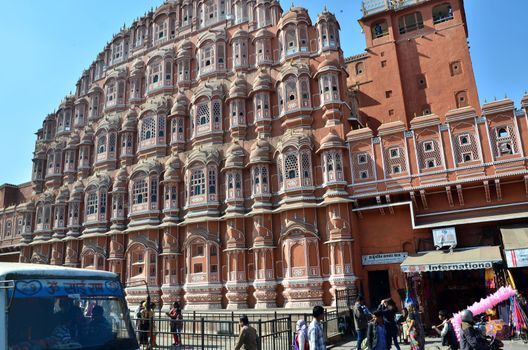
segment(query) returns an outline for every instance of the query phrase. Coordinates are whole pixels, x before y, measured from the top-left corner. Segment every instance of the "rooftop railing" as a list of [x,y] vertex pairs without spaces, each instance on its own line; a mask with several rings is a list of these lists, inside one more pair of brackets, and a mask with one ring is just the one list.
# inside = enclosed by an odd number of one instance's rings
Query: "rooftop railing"
[[397,10],[423,2],[430,1],[428,0],[362,0],[362,8],[363,16],[368,16],[377,13],[390,10]]

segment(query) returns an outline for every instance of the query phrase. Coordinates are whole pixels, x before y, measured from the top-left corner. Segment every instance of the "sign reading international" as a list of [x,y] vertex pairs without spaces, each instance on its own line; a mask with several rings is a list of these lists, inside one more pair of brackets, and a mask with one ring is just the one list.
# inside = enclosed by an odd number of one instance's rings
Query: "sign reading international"
[[395,253],[376,254],[372,255],[362,255],[362,265],[369,265],[386,264],[390,264],[401,263],[404,261],[408,254],[407,252],[399,252]]
[[434,243],[434,246],[441,248],[447,246],[451,247],[457,245],[457,239],[456,234],[455,227],[448,227],[444,228],[434,229],[432,231]]
[[472,262],[450,263],[436,263],[419,265],[401,266],[401,270],[406,273],[427,272],[440,272],[444,271],[467,270],[475,270],[493,268],[493,262],[489,261],[484,262]]
[[512,250],[504,250],[505,256],[506,256],[507,266],[510,268],[520,267],[524,267],[528,266],[528,249],[516,249]]

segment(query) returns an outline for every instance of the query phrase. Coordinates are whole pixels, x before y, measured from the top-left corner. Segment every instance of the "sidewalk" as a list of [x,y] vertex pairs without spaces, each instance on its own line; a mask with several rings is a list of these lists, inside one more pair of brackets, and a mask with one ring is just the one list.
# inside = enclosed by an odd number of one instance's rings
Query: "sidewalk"
[[[508,341],[503,341],[504,345],[504,350],[524,350],[528,349],[528,345],[519,340],[512,340],[514,341],[506,340]],[[446,349],[446,347],[442,347],[440,338],[426,338],[426,342],[425,349],[431,350],[442,349]],[[328,349],[335,350],[347,350],[356,349],[356,340],[351,340],[347,342],[340,345],[330,346],[329,345]],[[410,350],[410,345],[400,344],[401,350]],[[391,349],[395,349],[394,345]]]

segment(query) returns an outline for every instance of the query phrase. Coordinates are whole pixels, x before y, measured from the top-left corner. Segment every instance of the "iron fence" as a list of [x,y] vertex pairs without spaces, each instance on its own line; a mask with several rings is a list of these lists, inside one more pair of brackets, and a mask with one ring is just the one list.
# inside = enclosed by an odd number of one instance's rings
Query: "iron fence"
[[[233,349],[237,344],[239,333],[239,323],[237,318],[226,319],[225,315],[218,315],[214,318],[212,313],[206,317],[194,314],[194,318],[186,317],[193,314],[186,314],[184,319],[176,321],[163,317],[156,317],[149,319],[133,319],[136,325],[136,335],[143,349],[170,349],[179,343],[178,349]],[[293,334],[291,316],[264,320],[251,318],[250,325],[257,330],[259,350],[268,350],[291,349],[293,345]]]
[[[248,310],[232,312],[192,311],[194,312],[183,311],[183,319],[178,321],[182,324],[175,332],[174,324],[171,330],[171,320],[161,314],[159,309],[157,315],[149,320],[133,319],[136,325],[137,336],[144,349],[170,349],[175,341],[174,335],[178,335],[181,345],[180,349],[231,349],[235,347],[239,336],[239,318],[243,315],[247,316],[251,326],[255,328],[258,336],[259,350],[288,350],[293,349],[293,342],[297,321],[302,318],[308,326],[313,318],[311,312],[290,312],[286,314],[276,313],[255,313]],[[335,308],[326,308],[323,320],[323,329],[328,343],[337,336],[350,335],[355,336],[353,321],[350,311],[356,300],[355,289],[336,290],[336,299]],[[140,327],[141,322],[149,322],[149,328]]]

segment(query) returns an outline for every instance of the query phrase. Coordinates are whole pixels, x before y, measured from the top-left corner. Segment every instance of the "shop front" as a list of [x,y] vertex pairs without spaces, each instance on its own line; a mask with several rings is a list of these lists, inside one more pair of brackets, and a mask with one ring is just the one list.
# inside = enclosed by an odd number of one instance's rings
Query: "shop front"
[[500,229],[504,248],[504,254],[507,266],[508,267],[517,289],[524,296],[528,295],[528,227],[518,226],[512,227],[503,227]]
[[445,309],[451,312],[456,312],[463,309],[484,297],[492,290],[496,288],[496,277],[495,270],[503,261],[499,246],[482,246],[469,248],[452,249],[421,252],[406,258],[400,265],[402,272],[406,273],[407,285],[411,299],[417,304],[423,313],[426,326],[435,325],[439,323],[437,316],[439,310]]

